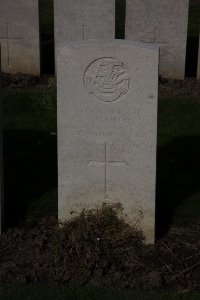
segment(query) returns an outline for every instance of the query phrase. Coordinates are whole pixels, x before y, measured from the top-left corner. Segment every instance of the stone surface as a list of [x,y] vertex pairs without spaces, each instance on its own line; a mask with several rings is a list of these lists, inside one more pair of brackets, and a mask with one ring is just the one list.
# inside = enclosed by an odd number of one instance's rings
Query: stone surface
[[[3,129],[3,123],[2,114],[3,116],[2,107],[2,103],[1,84],[1,59],[0,61],[0,233],[2,232],[3,218]],[[1,57],[1,46],[0,48],[0,59]]]
[[40,59],[39,36],[39,15],[38,0],[0,0],[0,41],[2,49],[2,72],[12,73],[39,74],[40,72]]
[[199,44],[198,57],[197,73],[197,79],[200,80],[200,33],[199,36]]
[[104,41],[88,41],[69,43],[67,47],[60,48],[58,53],[57,68],[58,118],[58,178],[59,192],[58,211],[59,219],[70,218],[72,212],[80,212],[84,209],[100,207],[104,205],[116,205],[120,202],[124,209],[124,215],[131,224],[138,223],[144,231],[147,242],[154,243],[155,205],[156,146],[157,126],[157,100],[158,78],[158,49],[156,45],[129,42],[118,40]]
[[115,38],[115,0],[102,0],[104,1],[96,0],[54,0],[54,17],[55,39],[55,46],[56,50],[59,46],[65,45],[67,41],[75,41],[87,39],[104,38]]
[[150,43],[156,43],[160,45],[160,50],[159,73],[162,77],[178,79],[184,79],[185,73],[185,65],[186,49],[187,33],[189,0],[142,0],[127,0],[126,9],[126,39]]

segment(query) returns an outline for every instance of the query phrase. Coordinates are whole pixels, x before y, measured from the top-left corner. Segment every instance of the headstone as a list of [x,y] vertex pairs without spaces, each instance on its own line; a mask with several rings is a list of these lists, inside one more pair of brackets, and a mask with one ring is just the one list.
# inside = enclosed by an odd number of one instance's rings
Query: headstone
[[115,0],[102,0],[104,1],[96,0],[54,0],[54,17],[55,39],[55,44],[56,52],[59,47],[66,44],[67,41],[75,41],[88,39],[103,38],[115,38]]
[[127,39],[149,43],[156,43],[160,45],[159,74],[163,77],[175,79],[184,79],[185,73],[186,46],[187,36],[188,15],[189,5],[189,0],[141,0],[127,0],[126,9],[126,39]]
[[200,80],[200,33],[199,36],[199,44],[198,57],[197,73],[197,79]]
[[[3,129],[2,131],[3,127],[2,112],[2,104],[1,87],[1,58],[0,61],[0,233],[2,232],[3,218]],[[0,59],[1,57],[1,46],[0,48]]]
[[21,73],[34,74],[38,75],[40,72],[40,60],[39,37],[39,15],[38,0],[0,0],[0,41],[2,49],[2,71],[8,73]]
[[120,202],[124,209],[124,214],[130,224],[139,223],[145,235],[147,243],[153,243],[154,239],[155,207],[156,144],[158,69],[158,47],[154,45],[149,45],[118,40],[100,41],[89,41],[69,43],[66,47],[59,49],[57,64],[58,114],[58,135],[59,205],[58,214],[60,219],[70,218],[72,212],[78,212],[103,205],[116,205]]

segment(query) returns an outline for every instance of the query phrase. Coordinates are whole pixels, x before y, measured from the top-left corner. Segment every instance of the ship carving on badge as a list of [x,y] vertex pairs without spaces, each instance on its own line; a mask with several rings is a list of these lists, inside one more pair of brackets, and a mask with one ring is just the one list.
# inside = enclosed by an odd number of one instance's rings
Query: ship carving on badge
[[120,62],[116,59],[111,57],[104,57],[96,60],[91,63],[86,69],[84,76],[84,83],[85,87],[89,93],[99,100],[106,102],[113,102],[117,100],[122,96],[128,93],[129,88],[130,78],[127,68],[124,63]]

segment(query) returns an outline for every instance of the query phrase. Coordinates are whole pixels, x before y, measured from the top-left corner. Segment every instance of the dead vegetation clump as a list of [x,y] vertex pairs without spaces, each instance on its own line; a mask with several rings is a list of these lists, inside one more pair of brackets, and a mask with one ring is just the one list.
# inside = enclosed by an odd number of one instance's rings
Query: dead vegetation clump
[[[84,211],[77,217],[61,225],[54,219],[43,221],[33,228],[21,228],[9,230],[0,237],[0,284],[11,283],[62,283],[66,285],[85,284],[110,287],[114,286],[132,288],[151,287],[168,289],[173,288],[181,291],[200,288],[200,257],[199,224],[192,230],[176,228],[165,238],[156,242],[155,246],[145,246],[143,237],[140,231],[124,222],[118,215],[117,211],[107,207],[101,210]],[[180,234],[181,229],[184,233]]]
[[137,256],[144,251],[143,237],[141,232],[130,226],[117,216],[117,211],[110,208],[104,208],[106,209],[98,210],[84,211],[75,219],[63,225],[57,233],[52,250],[55,259],[53,269],[53,278],[60,282],[78,281],[82,283],[86,283],[92,280],[98,284],[99,279],[104,277],[106,275],[116,275],[120,270],[121,265],[127,264],[130,257]]
[[78,216],[65,223],[60,226],[54,219],[41,222],[33,228],[22,228],[12,229],[5,233],[0,238],[0,282],[13,283],[46,282],[53,282],[74,283],[72,282],[86,283],[95,278],[99,281],[102,276],[106,273],[114,273],[119,266],[129,259],[130,255],[135,256],[142,252],[144,248],[142,234],[119,218],[116,211],[110,208],[106,208],[101,210],[84,211]]

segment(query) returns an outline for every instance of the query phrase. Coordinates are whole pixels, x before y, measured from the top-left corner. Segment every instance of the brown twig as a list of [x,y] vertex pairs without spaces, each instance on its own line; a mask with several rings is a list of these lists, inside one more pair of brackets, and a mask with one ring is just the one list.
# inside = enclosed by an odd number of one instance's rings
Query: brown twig
[[172,254],[179,263],[182,269],[183,263],[181,261],[169,247],[162,241],[161,242],[166,249]]

